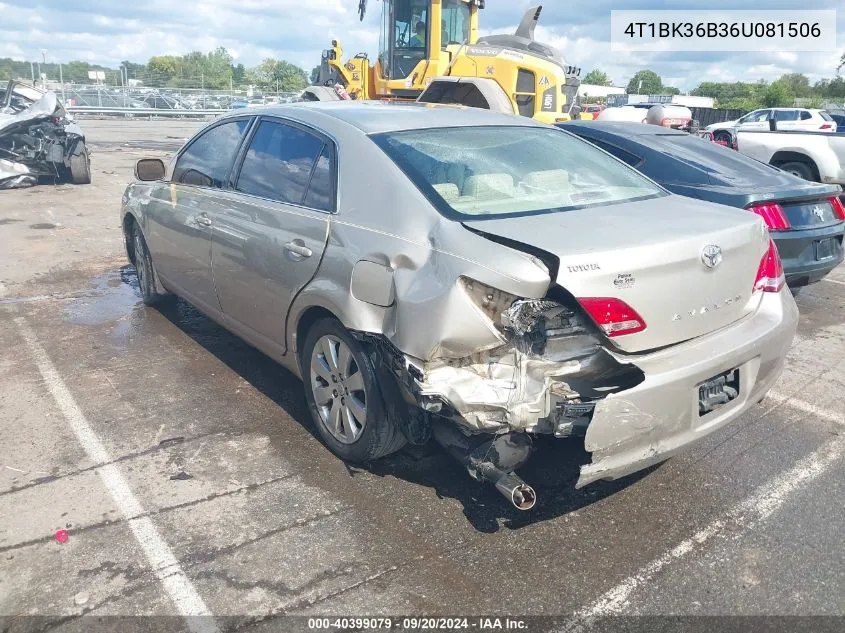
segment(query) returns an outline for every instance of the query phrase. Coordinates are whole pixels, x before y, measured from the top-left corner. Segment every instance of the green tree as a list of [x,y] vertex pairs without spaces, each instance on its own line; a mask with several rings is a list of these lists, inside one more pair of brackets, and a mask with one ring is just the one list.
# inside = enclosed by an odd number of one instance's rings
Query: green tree
[[232,75],[233,83],[237,85],[241,85],[244,81],[246,73],[246,69],[242,63],[236,65],[238,66],[233,66],[232,71]]
[[773,83],[777,83],[781,84],[785,87],[787,92],[795,98],[804,98],[810,96],[811,90],[808,79],[805,75],[797,73],[784,74]]
[[586,84],[602,86],[608,86],[612,85],[612,81],[606,73],[598,69],[593,69],[583,77],[582,82]]
[[626,91],[629,94],[661,94],[663,87],[662,80],[658,74],[651,70],[645,69],[639,71],[632,77],[627,86]]
[[823,79],[817,82],[812,88],[812,95],[822,100],[837,101],[845,100],[845,78],[841,77],[837,77],[833,79]]
[[794,98],[789,92],[785,83],[773,82],[767,89],[763,99],[763,105],[766,107],[785,107],[790,106],[794,103]]
[[175,78],[181,67],[180,59],[171,55],[166,55],[162,56],[154,56],[149,59],[147,65],[147,75],[144,79],[144,83],[148,85],[158,87],[163,86]]
[[251,82],[265,89],[284,92],[295,92],[304,89],[308,84],[308,76],[303,69],[289,62],[272,58],[267,58],[248,72]]
[[664,94],[673,95],[677,95],[681,94],[681,90],[676,87],[672,86],[664,86],[662,92]]
[[232,61],[232,57],[224,47],[219,47],[206,55],[202,61],[202,74],[203,72],[206,87],[214,89],[228,88],[233,77]]

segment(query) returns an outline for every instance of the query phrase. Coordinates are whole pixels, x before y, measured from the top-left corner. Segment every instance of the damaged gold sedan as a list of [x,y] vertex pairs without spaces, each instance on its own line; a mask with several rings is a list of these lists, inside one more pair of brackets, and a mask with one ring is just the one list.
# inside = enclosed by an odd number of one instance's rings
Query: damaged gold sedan
[[473,109],[361,103],[315,103],[253,109],[217,119],[189,141],[167,167],[157,160],[141,160],[122,201],[122,220],[129,259],[135,264],[146,304],[176,294],[302,377],[313,420],[327,446],[344,460],[367,461],[436,437],[478,479],[491,481],[518,509],[532,508],[537,494],[514,473],[529,458],[536,434],[582,438],[593,462],[583,467],[577,486],[624,476],[665,459],[735,419],[761,400],[779,375],[797,326],[797,308],[785,285],[779,256],[760,218],[748,212],[674,196],[603,151],[563,131],[520,118]]

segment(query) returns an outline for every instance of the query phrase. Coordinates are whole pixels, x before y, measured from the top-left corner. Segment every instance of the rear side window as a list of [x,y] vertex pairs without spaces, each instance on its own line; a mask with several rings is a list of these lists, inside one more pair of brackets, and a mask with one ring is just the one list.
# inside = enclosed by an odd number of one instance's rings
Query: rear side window
[[238,177],[236,189],[241,192],[290,204],[303,204],[315,164],[323,149],[324,142],[312,134],[295,127],[278,122],[265,120],[261,122],[251,141]]
[[321,154],[316,163],[306,196],[304,202],[305,206],[324,211],[332,211],[334,207],[334,181],[332,175],[333,152],[329,144],[325,144]]
[[777,121],[794,121],[798,120],[798,110],[779,110],[775,112],[775,117]]
[[186,184],[206,187],[223,188],[231,165],[236,154],[249,121],[245,119],[225,123],[216,126],[203,133],[189,145],[177,161],[173,175],[173,181]]
[[643,162],[643,158],[623,149],[605,142],[593,139],[588,139],[592,143],[631,166],[635,167]]

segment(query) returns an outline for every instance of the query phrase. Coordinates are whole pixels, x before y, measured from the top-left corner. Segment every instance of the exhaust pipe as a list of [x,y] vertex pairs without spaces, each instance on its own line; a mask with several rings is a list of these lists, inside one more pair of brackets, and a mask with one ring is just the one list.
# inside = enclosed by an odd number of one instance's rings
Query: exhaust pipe
[[528,460],[532,448],[531,437],[523,433],[512,433],[491,437],[478,436],[472,437],[464,435],[453,424],[438,422],[433,425],[433,434],[436,440],[451,454],[466,467],[471,477],[492,483],[500,493],[518,509],[524,511],[530,510],[535,506],[537,498],[536,491],[513,472]]
[[512,472],[505,472],[496,467],[491,461],[475,463],[475,471],[486,480],[494,484],[497,490],[518,509],[524,511],[530,510],[536,505],[537,495],[533,488],[524,482],[519,476]]

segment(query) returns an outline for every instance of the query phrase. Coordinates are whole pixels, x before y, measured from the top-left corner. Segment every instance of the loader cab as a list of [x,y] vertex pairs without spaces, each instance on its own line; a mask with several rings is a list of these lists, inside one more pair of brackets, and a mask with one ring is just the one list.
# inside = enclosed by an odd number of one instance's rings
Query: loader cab
[[[378,62],[378,79],[388,81],[412,79],[411,84],[404,82],[406,88],[420,88],[412,85],[422,79],[413,75],[420,64],[425,61],[438,68],[442,59],[448,59],[447,46],[469,43],[474,30],[472,26],[478,7],[476,0],[383,0],[382,10]],[[423,73],[429,72],[427,67]]]

